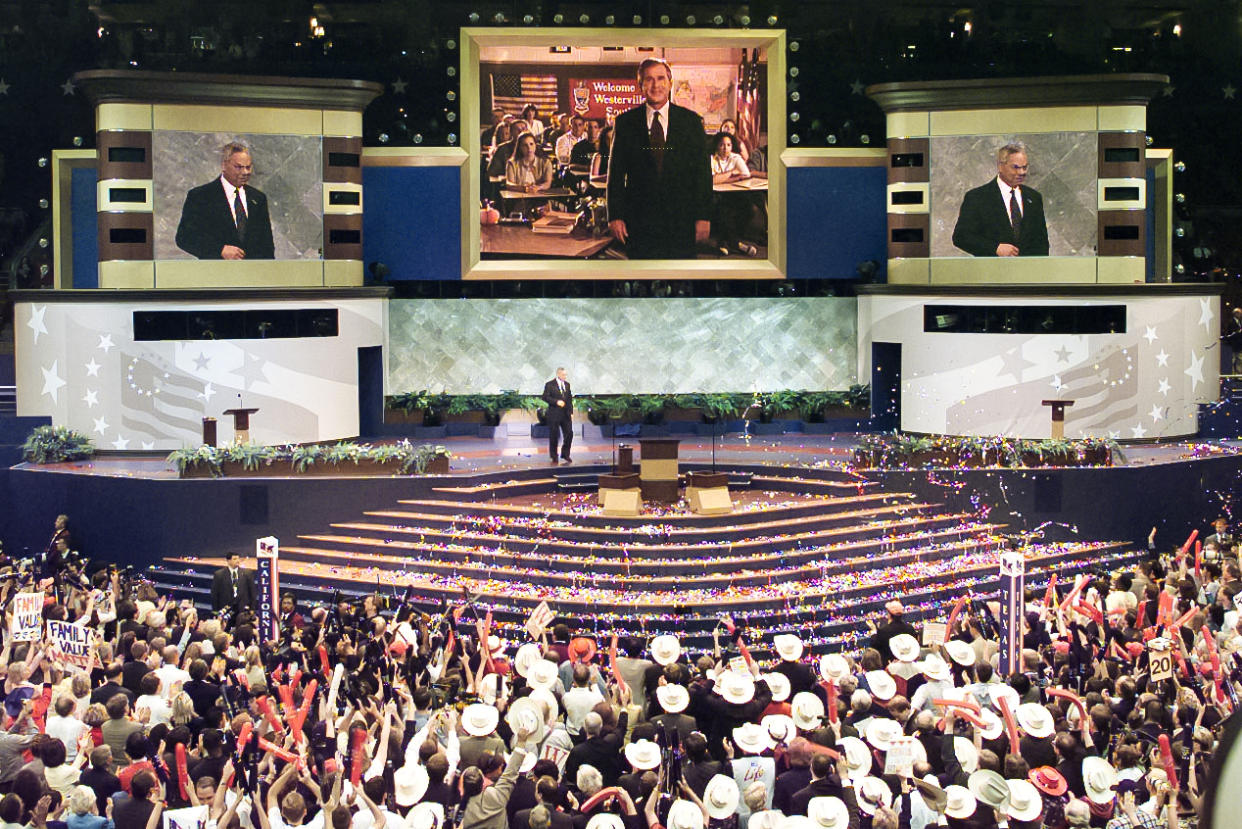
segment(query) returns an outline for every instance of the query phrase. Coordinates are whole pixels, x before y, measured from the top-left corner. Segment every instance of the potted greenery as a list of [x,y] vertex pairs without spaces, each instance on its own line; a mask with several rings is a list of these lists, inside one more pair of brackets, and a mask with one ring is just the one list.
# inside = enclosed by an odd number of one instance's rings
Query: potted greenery
[[665,407],[668,397],[660,394],[644,394],[636,397],[638,409],[644,423],[651,425],[659,425],[663,423],[665,416]]
[[24,460],[38,464],[55,463],[88,459],[93,456],[95,449],[88,436],[64,426],[54,426],[46,425],[38,427],[32,431],[23,445],[22,451]]

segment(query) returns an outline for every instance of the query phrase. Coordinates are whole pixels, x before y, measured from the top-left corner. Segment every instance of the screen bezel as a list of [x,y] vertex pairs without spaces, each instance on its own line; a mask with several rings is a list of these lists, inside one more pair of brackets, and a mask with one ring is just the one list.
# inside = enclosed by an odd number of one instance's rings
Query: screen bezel
[[[786,32],[782,30],[603,29],[597,28],[567,29],[490,27],[461,29],[460,44],[461,146],[468,155],[461,178],[462,279],[475,279],[782,279],[786,278],[785,207],[785,167],[782,155],[786,147]],[[487,47],[554,47],[567,45],[587,47],[611,46],[631,44],[670,47],[762,48],[766,57],[767,100],[764,104],[765,129],[768,139],[768,256],[761,260],[652,260],[648,261],[524,260],[481,260],[478,198],[481,191],[481,102],[477,93],[480,83],[480,50]]]

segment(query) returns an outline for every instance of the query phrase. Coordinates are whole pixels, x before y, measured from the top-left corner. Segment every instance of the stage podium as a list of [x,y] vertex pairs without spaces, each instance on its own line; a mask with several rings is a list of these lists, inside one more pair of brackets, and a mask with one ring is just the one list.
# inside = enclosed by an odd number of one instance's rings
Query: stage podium
[[238,408],[232,409],[224,410],[223,414],[232,416],[234,420],[234,433],[235,431],[234,443],[239,444],[248,444],[249,440],[250,416],[258,411],[258,408]]

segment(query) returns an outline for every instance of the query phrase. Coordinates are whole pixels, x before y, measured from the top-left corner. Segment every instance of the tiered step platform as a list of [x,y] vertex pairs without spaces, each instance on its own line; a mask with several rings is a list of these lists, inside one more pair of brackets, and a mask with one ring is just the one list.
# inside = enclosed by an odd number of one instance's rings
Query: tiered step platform
[[[581,629],[628,634],[678,633],[689,646],[708,648],[720,615],[728,612],[748,628],[750,639],[761,651],[774,633],[796,631],[818,652],[852,647],[887,600],[899,596],[915,617],[934,616],[963,592],[982,599],[996,591],[998,553],[1008,545],[1001,526],[944,509],[903,492],[885,492],[842,471],[773,468],[730,480],[737,509],[731,515],[701,516],[688,513],[684,506],[648,506],[650,514],[635,518],[603,517],[593,491],[563,490],[558,474],[436,488],[429,498],[405,501],[294,539],[281,539],[281,586],[311,601],[325,601],[333,589],[352,597],[375,591],[400,598],[408,586],[415,600],[429,610],[460,599],[463,586],[477,597],[476,605],[515,630],[542,600]],[[1063,582],[1079,571],[1128,564],[1137,555],[1118,542],[1079,542],[1033,545],[1027,551],[1028,584],[1041,585],[1054,570]],[[204,600],[218,559],[173,558],[157,574],[164,587]]]

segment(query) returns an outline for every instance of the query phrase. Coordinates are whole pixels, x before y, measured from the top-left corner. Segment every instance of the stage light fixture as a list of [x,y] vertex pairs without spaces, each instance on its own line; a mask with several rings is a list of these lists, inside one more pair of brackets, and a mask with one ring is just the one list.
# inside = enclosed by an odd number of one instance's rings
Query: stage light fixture
[[1180,37],[1182,33],[1182,26],[1180,23],[1176,23],[1173,27],[1172,32],[1174,35]]
[[579,16],[579,24],[586,25],[590,23],[590,15],[584,13]]
[[796,89],[790,93],[790,99],[792,102],[796,102],[800,101],[800,94]]
[[456,49],[457,44],[454,39],[449,39],[446,43],[446,47],[448,50],[452,50]]
[[456,133],[449,133],[447,137],[448,144],[452,144],[456,143],[457,137]]
[[800,45],[798,41],[792,41],[789,45],[789,50],[792,52],[796,52],[800,50]]
[[1182,161],[1177,161],[1174,166],[1175,171],[1179,173],[1184,173],[1186,169],[1186,164]]
[[686,23],[688,26],[692,26],[696,25],[697,20],[694,15],[688,15],[686,18]]
[[1154,140],[1152,136],[1149,134],[1145,136],[1145,143],[1147,147],[1153,146]]
[[80,136],[74,136],[72,139],[72,143],[74,147],[81,147],[83,144],[83,138]]
[[611,26],[615,24],[615,15],[610,14],[605,17],[604,21],[606,25]]
[[636,14],[632,16],[632,25],[641,25],[643,21],[642,15]]
[[40,237],[38,240],[38,246],[41,248],[47,248],[49,244],[49,239],[46,237]]
[[422,133],[415,133],[413,137],[413,142],[416,144],[421,144],[424,139]]
[[451,123],[456,121],[456,113],[452,111],[446,111],[445,117],[447,121]]
[[39,267],[39,271],[41,276],[47,276],[50,270],[48,264],[41,264]]
[[449,77],[455,77],[457,73],[457,70],[455,66],[449,66],[446,68],[446,72]]
[[45,209],[49,208],[49,201],[45,198],[41,198],[38,203],[40,208]]
[[829,134],[826,139],[828,144],[832,145],[836,144],[838,140],[836,134]]
[[792,66],[789,70],[790,77],[797,77],[799,74],[799,70],[797,66]]
[[378,139],[380,143],[387,143],[390,139],[388,133],[383,132],[378,135]]
[[553,18],[553,22],[558,25],[563,24],[564,20],[564,15],[560,13],[556,13]]
[[791,122],[796,122],[800,120],[800,114],[796,111],[794,111],[789,114],[789,118]]
[[800,137],[797,133],[790,135],[790,144],[800,144]]
[[49,161],[47,157],[40,157],[37,161],[37,166],[41,168],[45,168],[49,165]]
[[751,19],[748,15],[742,15],[739,19],[739,23],[744,27],[748,27],[750,25]]
[[480,18],[479,14],[476,12],[471,12],[468,16],[468,20],[470,23],[475,24],[479,22]]
[[1175,236],[1179,238],[1184,238],[1186,234],[1186,231],[1184,227],[1180,225],[1175,227],[1174,232]]
[[1184,204],[1186,200],[1186,197],[1184,193],[1175,193],[1175,199],[1178,204]]
[[1184,275],[1185,271],[1185,265],[1180,263],[1174,267],[1175,272],[1179,275]]
[[523,16],[523,24],[529,25],[533,23],[534,19],[533,15],[527,14]]
[[860,141],[862,144],[867,145],[870,143],[870,139],[869,135],[864,133],[865,134],[860,135]]
[[666,14],[660,16],[659,21],[661,25],[668,25],[670,21],[670,17]]
[[712,21],[715,25],[719,26],[723,24],[724,20],[723,16],[719,15],[715,15]]
[[455,91],[449,90],[446,94],[446,100],[451,101],[449,102],[455,101],[457,96]]
[[493,21],[498,24],[503,24],[506,22],[506,18],[503,12],[497,12],[493,17]]
[[767,23],[770,28],[776,25],[778,19],[776,15],[770,15],[767,19]]

